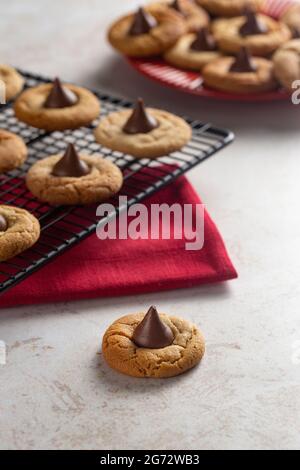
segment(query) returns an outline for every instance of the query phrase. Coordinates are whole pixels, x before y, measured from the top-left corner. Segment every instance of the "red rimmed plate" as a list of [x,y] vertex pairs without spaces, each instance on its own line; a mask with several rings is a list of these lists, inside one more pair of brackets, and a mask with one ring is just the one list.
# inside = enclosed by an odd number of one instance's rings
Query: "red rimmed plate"
[[[253,94],[233,94],[215,90],[201,85],[202,81],[201,76],[196,72],[188,71],[177,68],[166,63],[161,58],[141,59],[131,58],[127,57],[129,64],[140,73],[166,86],[174,88],[189,94],[205,97],[218,99],[229,100],[254,102],[262,102],[280,100],[285,100],[289,99],[289,95],[283,90],[279,90],[270,92]],[[265,0],[262,5],[261,12],[278,19],[285,10],[292,4],[298,3],[294,0]]]

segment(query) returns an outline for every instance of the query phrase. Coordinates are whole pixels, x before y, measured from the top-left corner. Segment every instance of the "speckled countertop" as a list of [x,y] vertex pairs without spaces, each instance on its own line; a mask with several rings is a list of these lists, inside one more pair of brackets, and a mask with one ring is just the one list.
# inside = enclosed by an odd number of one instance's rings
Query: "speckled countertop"
[[[299,286],[300,270],[299,252],[300,230],[299,212],[300,190],[299,180],[300,108],[286,103],[248,105],[195,99],[161,87],[137,75],[105,43],[105,28],[114,17],[139,2],[119,0],[56,1],[12,0],[1,3],[0,30],[2,39],[0,43],[1,61],[51,76],[58,75],[66,79],[135,99],[137,89],[151,104],[230,128],[236,132],[236,142],[220,154],[191,172],[189,176],[223,235],[232,258],[239,272],[239,279],[228,284],[134,297],[76,302],[0,310],[0,339],[8,344],[7,364],[0,366],[0,447],[12,449],[77,448],[110,449],[114,448],[257,449],[297,449],[300,443],[300,290]],[[164,311],[185,316],[202,327],[207,339],[207,353],[200,367],[181,377],[169,380],[141,380],[123,377],[108,369],[99,353],[101,337],[106,327],[118,316],[143,309],[154,302]]]

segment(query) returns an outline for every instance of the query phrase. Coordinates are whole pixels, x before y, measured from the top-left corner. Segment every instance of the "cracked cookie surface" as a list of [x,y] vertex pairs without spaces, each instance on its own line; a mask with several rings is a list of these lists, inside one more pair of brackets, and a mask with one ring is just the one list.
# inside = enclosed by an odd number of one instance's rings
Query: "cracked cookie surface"
[[22,76],[12,67],[8,66],[9,65],[0,64],[0,80],[4,81],[5,87],[5,95],[6,101],[9,101],[15,97],[23,88],[24,84],[24,80]]
[[43,106],[52,88],[53,84],[49,83],[27,89],[19,96],[14,105],[15,116],[20,120],[31,126],[49,131],[73,129],[89,124],[98,117],[100,110],[100,105],[99,101],[95,95],[87,89],[70,84],[62,85],[73,92],[77,96],[77,101],[74,105],[62,108],[50,109]]
[[144,9],[155,18],[158,24],[147,33],[134,36],[129,35],[129,31],[134,18],[134,13],[125,16],[113,23],[108,32],[108,39],[112,46],[120,52],[126,55],[136,57],[146,57],[160,54],[173,45],[180,36],[186,32],[186,24],[183,18],[180,14],[164,5],[150,5]]
[[145,313],[139,313],[125,316],[117,320],[108,328],[103,337],[102,348],[103,355],[109,366],[118,371],[125,374],[136,377],[145,377],[160,378],[176,376],[192,368],[200,361],[204,354],[205,350],[205,343],[203,335],[196,326],[181,318],[162,314],[160,316],[163,321],[170,327],[174,335],[173,343],[169,346],[158,349],[140,348],[132,340],[134,330],[144,317]]
[[4,205],[0,205],[0,215],[5,218],[7,225],[6,231],[0,231],[0,261],[4,261],[14,257],[32,246],[38,239],[40,235],[40,226],[38,220],[31,214],[25,210],[17,207]]
[[56,155],[48,157],[35,163],[30,169],[26,177],[26,185],[35,197],[50,204],[57,205],[64,205],[87,204],[104,201],[120,190],[123,182],[123,178],[122,173],[116,165],[98,155],[86,155],[80,154],[80,158],[87,163],[91,170],[88,174],[80,177],[56,176],[52,175],[52,171],[55,165],[63,155]]
[[180,149],[191,139],[191,127],[181,118],[165,111],[151,108],[147,108],[147,112],[157,120],[159,126],[148,133],[128,134],[123,131],[124,126],[131,114],[132,110],[126,110],[115,112],[102,119],[99,125],[95,130],[95,139],[102,145],[113,150],[123,152],[138,158],[156,158]]
[[0,174],[11,170],[17,168],[23,164],[27,157],[28,152],[25,144],[22,138],[12,133],[2,129],[0,129]]

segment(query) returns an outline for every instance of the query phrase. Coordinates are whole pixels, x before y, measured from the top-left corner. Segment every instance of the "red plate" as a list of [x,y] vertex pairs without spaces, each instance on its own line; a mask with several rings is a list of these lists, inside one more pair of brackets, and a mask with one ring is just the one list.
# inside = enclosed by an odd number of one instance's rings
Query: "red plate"
[[[202,80],[200,75],[196,72],[188,71],[171,66],[160,58],[142,59],[131,58],[127,57],[128,63],[140,73],[162,84],[182,91],[191,94],[205,97],[229,100],[256,102],[261,101],[266,101],[283,100],[289,99],[289,95],[285,91],[281,90],[263,93],[251,94],[234,94],[215,90],[201,85]],[[290,5],[295,3],[295,0],[264,0],[262,8],[262,12],[277,19]]]

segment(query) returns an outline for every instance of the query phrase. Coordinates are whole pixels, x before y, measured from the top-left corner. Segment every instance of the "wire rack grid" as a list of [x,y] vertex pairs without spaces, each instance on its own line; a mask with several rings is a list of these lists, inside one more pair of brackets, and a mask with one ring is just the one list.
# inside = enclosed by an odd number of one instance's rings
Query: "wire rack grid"
[[[161,189],[176,178],[205,160],[230,143],[234,137],[230,131],[216,128],[211,125],[187,119],[193,130],[192,140],[181,150],[155,160],[145,159],[135,159],[131,156],[102,147],[95,142],[92,130],[97,125],[97,121],[86,127],[71,131],[49,133],[29,127],[15,118],[11,102],[0,109],[0,127],[20,135],[27,144],[29,151],[28,159],[21,167],[0,176],[0,204],[10,204],[26,209],[38,218],[41,226],[41,236],[37,243],[31,248],[12,259],[5,262],[0,262],[0,294],[10,289],[62,253],[82,240],[95,231],[98,224],[106,224],[109,215],[99,219],[96,215],[97,205],[52,207],[35,199],[25,186],[25,176],[30,166],[38,160],[64,151],[68,143],[74,143],[77,149],[89,154],[98,153],[118,165],[123,172],[124,183],[120,193],[107,201],[115,206],[115,214]],[[101,117],[121,108],[131,107],[133,103],[93,90],[101,101]],[[21,71],[26,81],[26,88],[51,80],[40,76]],[[118,206],[119,196],[127,196],[127,201],[122,205]]]

